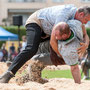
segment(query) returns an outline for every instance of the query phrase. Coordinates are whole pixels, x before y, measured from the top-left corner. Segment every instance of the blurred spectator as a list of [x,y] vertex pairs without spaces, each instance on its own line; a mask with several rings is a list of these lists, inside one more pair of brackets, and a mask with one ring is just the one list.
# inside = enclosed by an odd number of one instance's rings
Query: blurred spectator
[[6,62],[8,58],[8,52],[5,47],[7,46],[5,45],[7,44],[3,43],[1,49],[1,50],[3,53],[3,58],[4,62]]
[[9,50],[12,55],[15,51],[15,48],[14,43],[12,43],[9,49]]
[[26,38],[26,36],[22,36],[22,42],[23,40],[22,44],[22,48],[21,51],[25,49],[27,43]]
[[16,53],[14,43],[12,43],[9,49],[9,60],[12,61],[12,55]]
[[3,60],[3,53],[0,49],[0,62],[4,61]]
[[11,56],[11,61],[19,54],[15,51]]
[[19,43],[18,52],[19,54],[22,48],[22,43]]

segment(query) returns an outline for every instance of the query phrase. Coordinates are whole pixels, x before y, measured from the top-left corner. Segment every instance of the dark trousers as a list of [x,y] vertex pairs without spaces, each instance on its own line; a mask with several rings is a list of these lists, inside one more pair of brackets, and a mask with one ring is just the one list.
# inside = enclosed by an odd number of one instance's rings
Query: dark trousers
[[27,41],[27,45],[25,49],[26,50],[24,50],[15,57],[11,65],[8,70],[11,71],[12,71],[13,74],[17,74],[16,73],[25,63],[27,61],[35,55],[38,49],[39,45],[41,41],[42,31],[40,27],[36,24],[34,23],[30,23],[32,24],[28,24],[26,27],[26,31]]

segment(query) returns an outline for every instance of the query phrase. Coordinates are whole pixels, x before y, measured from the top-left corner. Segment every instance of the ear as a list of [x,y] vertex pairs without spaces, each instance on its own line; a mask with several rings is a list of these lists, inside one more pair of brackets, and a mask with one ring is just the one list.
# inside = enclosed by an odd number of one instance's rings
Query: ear
[[84,17],[84,12],[80,12],[79,15],[82,17]]

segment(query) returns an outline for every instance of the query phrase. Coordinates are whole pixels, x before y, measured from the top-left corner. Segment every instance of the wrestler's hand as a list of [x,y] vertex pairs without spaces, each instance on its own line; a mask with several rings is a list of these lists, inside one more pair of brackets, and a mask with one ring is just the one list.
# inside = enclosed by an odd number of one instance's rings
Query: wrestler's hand
[[79,56],[80,57],[82,57],[86,51],[86,50],[88,47],[89,46],[85,43],[80,43],[81,47],[77,49]]

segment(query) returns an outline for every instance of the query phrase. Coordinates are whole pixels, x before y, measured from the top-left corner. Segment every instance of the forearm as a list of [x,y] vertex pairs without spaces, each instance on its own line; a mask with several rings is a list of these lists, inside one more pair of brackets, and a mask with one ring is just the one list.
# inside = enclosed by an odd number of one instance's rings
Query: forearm
[[86,44],[86,48],[88,48],[89,44],[89,38],[87,34],[86,34],[84,38],[85,44]]
[[84,42],[87,48],[89,45],[89,37],[87,33],[84,25],[82,25],[83,33]]
[[77,50],[78,50],[79,57],[82,58],[82,57],[85,53],[89,45],[89,37],[88,36],[84,25],[82,25],[83,35],[83,42],[80,42],[80,46],[81,45]]
[[50,41],[50,44],[53,50],[59,55],[60,54],[58,50],[58,46],[57,41],[53,42]]
[[73,65],[75,66],[71,66],[71,72],[75,82],[76,83],[80,84],[81,82],[81,78],[80,71],[78,65]]
[[54,30],[52,30],[52,32],[50,40],[50,44],[53,50],[60,56],[61,56],[58,50],[58,42],[55,37],[54,32]]

